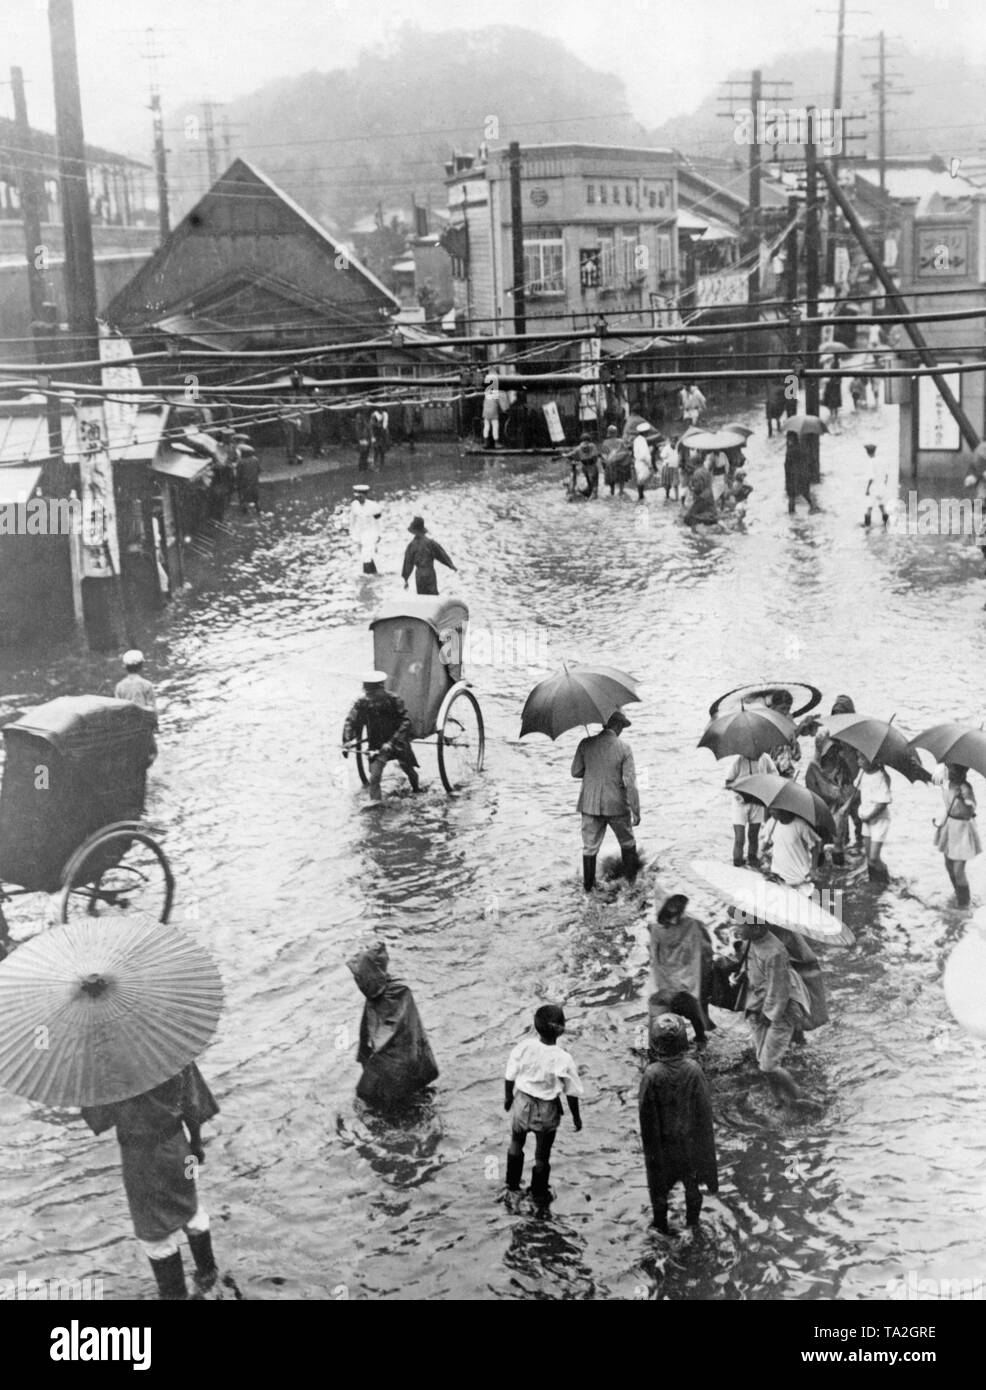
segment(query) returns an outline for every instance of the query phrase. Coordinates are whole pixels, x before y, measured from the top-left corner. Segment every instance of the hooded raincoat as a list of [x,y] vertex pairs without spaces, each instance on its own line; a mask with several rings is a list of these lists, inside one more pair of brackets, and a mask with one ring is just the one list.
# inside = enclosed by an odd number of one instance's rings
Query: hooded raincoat
[[709,1088],[701,1065],[684,1055],[663,1055],[652,1043],[649,1064],[642,1075],[638,1099],[640,1129],[651,1201],[656,1205],[666,1201],[669,1190],[679,1181],[689,1185],[701,1182],[713,1193],[718,1191],[717,1159]]
[[353,955],[347,964],[367,1001],[361,1019],[357,1061],[364,1069],[357,1087],[357,1097],[372,1104],[392,1106],[406,1100],[436,1079],[439,1072],[410,987],[390,978],[388,971],[388,952],[382,942]]

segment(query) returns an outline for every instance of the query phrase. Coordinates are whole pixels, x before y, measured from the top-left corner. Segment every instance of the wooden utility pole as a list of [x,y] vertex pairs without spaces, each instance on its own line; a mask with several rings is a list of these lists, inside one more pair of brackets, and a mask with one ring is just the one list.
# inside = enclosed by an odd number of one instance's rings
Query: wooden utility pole
[[[825,181],[882,285],[885,291],[889,310],[902,315],[902,325],[913,343],[922,365],[934,369],[937,364],[918,324],[912,322],[906,317],[910,312],[906,302],[899,293],[881,258],[871,243],[856,213],[824,162],[819,167]],[[972,423],[941,374],[934,371],[932,379],[945,405],[955,420],[966,443],[973,451],[981,441]]]
[[750,241],[752,245],[754,257],[749,276],[749,300],[751,304],[756,303],[760,294],[760,242],[761,220],[761,144],[759,140],[760,128],[759,114],[762,97],[762,70],[754,70],[751,75],[751,108],[754,114],[754,139],[749,151],[748,207]]
[[42,193],[32,133],[28,119],[22,69],[14,65],[10,70],[18,154],[16,160],[19,172],[19,188],[23,217],[31,317],[32,321],[40,321],[43,316],[43,306],[46,299],[44,274],[42,269],[46,251],[42,241]]
[[886,78],[885,55],[885,33],[881,30],[878,36],[878,78],[874,86],[878,96],[878,162],[879,188],[882,196],[886,196]]
[[150,28],[146,31],[147,45],[143,55],[148,64],[149,82],[149,108],[152,114],[155,172],[158,209],[159,233],[162,243],[170,233],[170,215],[167,167],[167,152],[165,142],[161,97],[158,79],[158,65],[161,55],[154,29]]
[[[76,46],[73,0],[49,0],[49,22],[55,103],[55,113],[64,242],[67,313],[74,350],[81,359],[98,359],[97,304],[94,255]],[[97,369],[76,371],[78,380],[97,382],[100,374]]]
[[[819,205],[817,179],[817,162],[813,133],[817,126],[816,108],[808,108],[808,139],[805,145],[806,181],[805,264],[806,314],[809,319],[817,319],[820,275]],[[806,327],[806,364],[808,368],[817,368],[820,331],[817,323],[809,322]],[[819,382],[816,376],[807,376],[805,382],[805,414],[819,416]],[[817,436],[804,436],[802,443],[805,448],[811,469],[811,482],[818,482],[821,476]]]
[[799,200],[796,196],[789,196],[787,202],[787,214],[789,228],[785,241],[785,296],[790,306],[794,306],[798,298],[798,238],[797,223]]
[[167,158],[160,93],[152,88],[150,96],[150,108],[152,115],[154,138],[155,166],[158,209],[159,233],[162,243],[170,233],[169,188],[167,170]]
[[523,210],[521,188],[521,150],[518,142],[511,142],[508,150],[510,188],[512,259],[514,311],[514,331],[519,334],[526,334],[526,297],[524,243],[523,238]]
[[214,121],[215,102],[210,101],[202,102],[203,124],[205,133],[208,179],[210,189],[218,179],[218,157]]

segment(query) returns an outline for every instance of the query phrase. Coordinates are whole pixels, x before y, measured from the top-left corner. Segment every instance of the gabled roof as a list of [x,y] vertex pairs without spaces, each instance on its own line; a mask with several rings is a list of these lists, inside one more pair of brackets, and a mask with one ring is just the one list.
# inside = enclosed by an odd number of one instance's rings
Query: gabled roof
[[[224,197],[229,198],[231,208],[236,201],[249,201],[250,187],[272,199],[290,214],[290,219],[297,222],[299,230],[319,244],[329,257],[345,256],[347,274],[358,276],[393,309],[399,308],[399,301],[374,274],[352,255],[351,251],[258,168],[242,158],[237,158],[178,224],[130,282],[117,294],[105,313],[108,321],[127,320],[129,307],[145,286],[150,285],[175,253],[208,219],[209,206]],[[156,316],[151,308],[147,319],[164,317],[169,310],[178,310],[178,304],[161,304]],[[185,309],[189,308],[187,295],[182,303]]]

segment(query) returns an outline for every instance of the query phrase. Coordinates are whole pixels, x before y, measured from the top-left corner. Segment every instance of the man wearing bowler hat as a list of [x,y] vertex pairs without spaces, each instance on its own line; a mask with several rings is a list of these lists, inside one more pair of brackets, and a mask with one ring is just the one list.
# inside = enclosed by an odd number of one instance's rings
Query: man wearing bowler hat
[[355,701],[344,723],[342,754],[346,759],[362,733],[369,753],[369,792],[371,804],[381,803],[381,778],[387,762],[396,760],[408,778],[413,792],[420,791],[417,769],[418,764],[409,740],[410,718],[403,700],[385,689],[386,672],[375,670],[366,673],[363,678],[363,695]]
[[633,829],[640,821],[640,806],[632,750],[619,737],[631,722],[621,710],[615,710],[600,733],[583,739],[578,745],[571,769],[573,777],[583,779],[577,806],[582,818],[584,888],[588,893],[595,884],[596,860],[607,826],[611,827],[620,845],[626,879],[632,882],[640,868]]

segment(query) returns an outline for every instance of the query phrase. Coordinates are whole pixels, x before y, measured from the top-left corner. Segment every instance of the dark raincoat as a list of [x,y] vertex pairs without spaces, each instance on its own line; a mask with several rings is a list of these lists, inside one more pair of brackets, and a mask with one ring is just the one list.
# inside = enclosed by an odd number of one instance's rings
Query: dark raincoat
[[187,1162],[191,1152],[183,1124],[200,1125],[216,1115],[220,1109],[194,1062],[176,1075],[150,1091],[118,1103],[82,1108],[81,1115],[95,1135],[115,1126],[120,1147],[122,1175],[135,1232],[139,1241],[160,1242],[183,1228],[195,1213],[198,1206],[194,1170]]
[[364,1069],[357,1087],[357,1096],[364,1101],[381,1106],[393,1106],[407,1100],[438,1077],[439,1071],[409,986],[391,979],[388,973],[388,955],[385,944],[380,943],[355,955],[347,964],[367,1001],[361,1019],[357,1061]]
[[678,1181],[704,1183],[712,1194],[718,1191],[717,1159],[709,1088],[701,1066],[686,1056],[656,1056],[652,1050],[653,1059],[643,1073],[639,1093],[639,1120],[648,1182],[652,1203],[665,1203],[669,1191]]
[[402,570],[402,578],[407,582],[413,570],[415,575],[416,591],[419,595],[438,595],[435,565],[436,561],[453,570],[455,566],[441,545],[425,533],[417,533],[406,548]]

